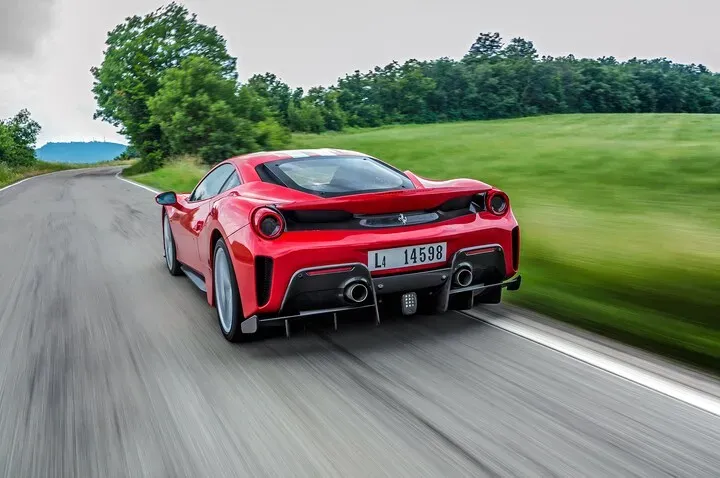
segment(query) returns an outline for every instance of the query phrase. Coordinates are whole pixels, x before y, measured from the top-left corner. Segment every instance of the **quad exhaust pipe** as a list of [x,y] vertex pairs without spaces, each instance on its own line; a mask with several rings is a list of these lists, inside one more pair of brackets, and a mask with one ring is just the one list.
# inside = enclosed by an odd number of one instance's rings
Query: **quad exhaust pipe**
[[369,290],[367,286],[362,282],[354,282],[345,287],[344,292],[344,297],[350,302],[358,304],[363,302],[368,299],[369,294]]
[[467,287],[471,285],[473,278],[473,274],[471,268],[467,266],[462,266],[454,273],[453,280],[456,285],[460,287]]

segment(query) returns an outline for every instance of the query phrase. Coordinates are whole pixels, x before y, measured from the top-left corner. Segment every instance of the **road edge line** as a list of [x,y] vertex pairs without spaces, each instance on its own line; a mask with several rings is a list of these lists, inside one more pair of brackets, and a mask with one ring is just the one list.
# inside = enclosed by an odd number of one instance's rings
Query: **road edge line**
[[32,176],[27,177],[12,183],[0,188],[0,193],[13,187],[30,180],[38,178],[55,174],[67,172],[72,171],[83,171],[95,169],[99,169],[107,166],[99,166],[101,167],[77,168],[73,168],[50,172]]
[[119,176],[123,172],[121,171],[115,175],[115,178],[133,185],[144,189],[155,194],[159,194],[161,192],[150,187],[128,179]]
[[482,322],[540,345],[623,379],[717,416],[720,416],[720,401],[707,394],[628,364],[618,359],[612,358],[604,354],[586,349],[561,338],[555,337],[547,333],[538,331],[508,319],[477,316],[470,311],[466,311],[461,314],[473,320]]

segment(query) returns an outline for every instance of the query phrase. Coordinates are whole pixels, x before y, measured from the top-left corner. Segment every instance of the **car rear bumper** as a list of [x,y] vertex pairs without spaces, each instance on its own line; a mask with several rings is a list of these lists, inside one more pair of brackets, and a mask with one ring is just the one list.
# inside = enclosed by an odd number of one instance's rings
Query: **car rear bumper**
[[[519,271],[519,227],[513,215],[509,214],[500,218],[485,218],[478,215],[467,215],[428,227],[414,226],[392,228],[374,231],[340,230],[287,232],[275,240],[262,240],[249,227],[243,228],[228,238],[238,282],[245,317],[289,315],[293,313],[282,309],[286,293],[298,272],[319,266],[332,268],[338,265],[359,263],[370,269],[372,278],[394,277],[417,272],[430,272],[443,268],[451,268],[454,255],[463,250],[481,245],[500,245],[504,253],[495,257],[502,258],[502,264],[496,264],[502,276],[493,279],[493,283],[509,279]],[[372,256],[373,251],[433,245],[431,244],[445,243],[445,260],[440,262],[397,267],[377,268]],[[415,278],[425,278],[423,274]]]
[[[299,269],[292,277],[286,290],[278,313],[269,315],[258,314],[248,318],[240,325],[243,333],[255,333],[259,327],[285,322],[300,319],[327,314],[363,309],[370,310],[378,324],[380,320],[378,305],[384,296],[411,292],[432,291],[436,296],[438,313],[446,311],[452,296],[467,297],[466,308],[472,308],[473,296],[487,291],[506,288],[512,291],[520,289],[521,276],[517,275],[511,279],[503,281],[505,277],[505,260],[503,248],[498,244],[488,244],[462,249],[453,254],[449,267],[422,271],[373,277],[366,264],[360,263],[346,263]],[[460,271],[468,271],[472,274],[460,280]]]

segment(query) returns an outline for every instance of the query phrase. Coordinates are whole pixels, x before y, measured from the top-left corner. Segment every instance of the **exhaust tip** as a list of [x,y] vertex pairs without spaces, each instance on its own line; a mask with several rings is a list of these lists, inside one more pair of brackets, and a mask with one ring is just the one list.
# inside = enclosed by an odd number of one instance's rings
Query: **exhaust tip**
[[455,284],[461,287],[466,287],[471,284],[473,279],[473,275],[471,269],[464,267],[458,270],[454,275],[454,280]]
[[360,282],[356,282],[346,286],[344,294],[347,300],[354,303],[362,303],[367,299],[369,295],[369,291],[366,285]]

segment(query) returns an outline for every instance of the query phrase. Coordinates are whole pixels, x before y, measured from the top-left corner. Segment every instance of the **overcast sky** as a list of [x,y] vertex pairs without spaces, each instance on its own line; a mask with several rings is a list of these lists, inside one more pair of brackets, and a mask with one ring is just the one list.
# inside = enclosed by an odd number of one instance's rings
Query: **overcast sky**
[[[412,58],[462,57],[479,32],[499,31],[505,40],[518,36],[533,41],[540,54],[557,56],[572,53],[579,57],[615,56],[623,61],[634,56],[645,58],[664,56],[681,63],[702,63],[714,71],[720,71],[720,35],[717,22],[720,17],[720,0],[608,0],[591,2],[580,0],[371,0],[354,1],[332,0],[187,0],[184,5],[197,14],[200,22],[217,26],[227,40],[231,55],[237,56],[240,78],[270,70],[292,86],[329,85],[345,73]],[[102,139],[125,142],[110,125],[91,119],[96,105],[92,96],[90,67],[101,63],[106,33],[127,16],[149,12],[168,2],[144,0],[0,0],[0,117],[9,117],[25,106],[43,127],[39,142]]]

